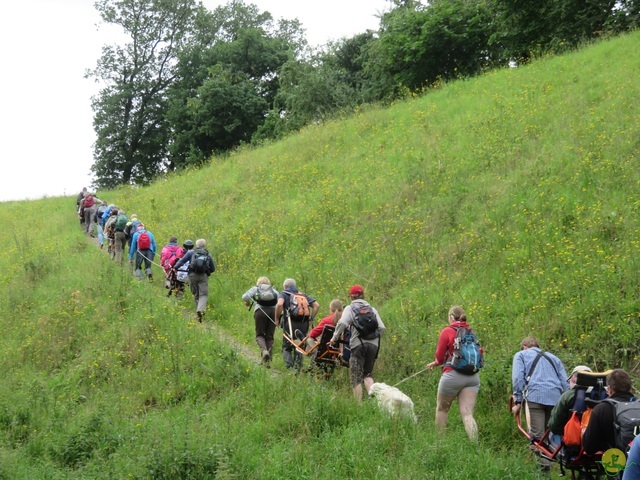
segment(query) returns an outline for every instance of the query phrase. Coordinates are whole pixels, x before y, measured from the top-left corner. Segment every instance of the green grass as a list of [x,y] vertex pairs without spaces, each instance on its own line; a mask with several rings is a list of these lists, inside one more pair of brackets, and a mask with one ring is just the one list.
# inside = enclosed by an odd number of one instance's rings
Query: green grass
[[447,434],[439,437],[433,425],[438,372],[427,372],[402,384],[402,390],[415,401],[418,425],[387,419],[372,403],[354,404],[344,369],[330,383],[283,375],[282,359],[276,358],[270,375],[225,341],[189,320],[193,302],[166,299],[159,270],[154,285],[137,282],[82,235],[73,213],[75,197],[0,203],[1,238],[0,359],[4,374],[0,392],[0,479],[351,478],[409,479],[537,478],[536,467],[508,411],[511,358],[523,336],[533,333],[570,368],[579,362],[600,370],[620,366],[630,370],[638,364],[639,260],[640,57],[627,55],[636,48],[640,35],[636,32],[569,54],[447,85],[386,109],[370,107],[347,119],[309,127],[297,135],[259,149],[247,149],[212,161],[210,166],[161,179],[148,188],[123,188],[98,195],[140,216],[162,246],[172,236],[207,239],[219,269],[210,280],[208,321],[256,353],[252,318],[239,297],[264,274],[278,286],[289,276],[318,300],[324,313],[333,297],[345,300],[350,285],[360,283],[388,326],[375,373],[376,380],[393,384],[421,369],[431,358],[449,306],[463,304],[488,356],[477,407],[481,444],[469,445],[454,405]]

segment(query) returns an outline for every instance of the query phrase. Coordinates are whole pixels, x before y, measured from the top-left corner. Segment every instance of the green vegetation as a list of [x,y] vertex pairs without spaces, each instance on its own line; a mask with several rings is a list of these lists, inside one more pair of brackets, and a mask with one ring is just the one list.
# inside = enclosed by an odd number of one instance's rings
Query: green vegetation
[[155,284],[137,282],[82,235],[73,213],[75,197],[0,204],[2,277],[0,361],[4,374],[0,392],[0,479],[354,478],[538,478],[535,466],[508,410],[511,357],[522,337],[532,332],[570,368],[579,362],[597,369],[638,366],[638,295],[640,107],[639,57],[630,55],[640,39],[638,32],[575,53],[450,84],[387,109],[366,109],[348,119],[310,127],[282,142],[212,160],[212,165],[161,180],[146,188],[124,188],[98,194],[139,216],[162,244],[174,233],[181,239],[206,237],[219,269],[211,279],[209,322],[255,352],[252,321],[239,296],[265,273],[277,285],[290,275],[327,310],[332,297],[345,298],[350,284],[361,283],[389,327],[376,368],[376,380],[393,384],[419,370],[432,358],[437,336],[451,304],[463,304],[488,356],[476,413],[482,439],[477,447],[468,443],[457,412],[452,411],[447,435],[438,436],[433,423],[438,373],[425,373],[401,384],[416,405],[418,425],[386,418],[371,401],[358,406],[353,402],[344,369],[329,382],[285,375],[278,356],[271,371],[262,370],[227,342],[187,318],[193,309],[189,297],[177,303],[166,298],[157,271]]

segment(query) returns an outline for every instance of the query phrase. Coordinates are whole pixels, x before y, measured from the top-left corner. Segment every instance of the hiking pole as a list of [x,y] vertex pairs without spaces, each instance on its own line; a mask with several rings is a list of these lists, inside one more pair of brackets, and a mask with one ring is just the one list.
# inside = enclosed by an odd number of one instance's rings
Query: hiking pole
[[426,371],[427,370],[426,366],[425,368],[405,378],[394,385],[392,386],[395,387],[400,384]]
[[[257,308],[262,311],[267,318],[275,325],[277,326],[276,322],[272,319],[266,311],[258,304]],[[251,308],[254,304],[254,302],[253,301],[249,307],[249,311]]]

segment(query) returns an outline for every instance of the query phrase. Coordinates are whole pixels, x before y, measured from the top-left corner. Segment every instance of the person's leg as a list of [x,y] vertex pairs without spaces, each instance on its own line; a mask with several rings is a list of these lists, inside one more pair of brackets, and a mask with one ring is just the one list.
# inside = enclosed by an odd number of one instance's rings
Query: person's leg
[[[541,439],[546,431],[550,408],[552,408],[541,404],[533,402],[525,402],[525,411],[527,422],[529,429],[529,433],[538,439]],[[547,459],[540,456],[538,459],[538,463],[541,467],[543,471],[548,471],[550,468],[550,460]]]
[[198,296],[197,311],[202,312],[203,316],[206,309],[208,297],[208,276],[205,274],[201,274],[201,277],[198,282]]
[[140,279],[142,279],[142,273],[141,268],[143,260],[142,256],[140,251],[136,251],[135,258],[135,276]]
[[477,424],[473,416],[473,413],[478,393],[475,389],[469,388],[463,388],[458,395],[459,409],[466,432],[471,441],[477,442],[478,438],[478,431]]
[[257,309],[254,311],[255,331],[255,339],[257,344],[261,351],[261,355],[267,349],[266,338],[266,328],[267,326],[265,320],[267,319],[261,309]]
[[364,367],[365,353],[363,345],[358,345],[352,349],[352,351],[349,363],[349,371],[350,381],[356,401],[360,403],[363,395],[362,388],[362,384],[364,380],[364,375],[363,371]]
[[436,428],[439,430],[443,430],[446,428],[448,421],[448,413],[451,406],[456,396],[448,396],[441,393],[439,388],[437,395],[437,402],[435,418]]

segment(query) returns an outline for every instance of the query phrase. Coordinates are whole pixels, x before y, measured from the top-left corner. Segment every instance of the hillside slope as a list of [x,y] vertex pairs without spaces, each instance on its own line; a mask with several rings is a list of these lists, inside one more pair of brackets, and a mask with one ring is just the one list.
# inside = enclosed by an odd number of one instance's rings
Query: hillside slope
[[[73,214],[74,198],[0,203],[3,278],[1,359],[6,378],[0,390],[0,478],[336,478],[535,478],[535,470],[506,410],[511,358],[523,336],[533,333],[568,366],[583,362],[595,369],[637,366],[640,175],[640,57],[627,54],[638,47],[639,32],[589,47],[583,51],[455,83],[385,109],[368,108],[353,117],[313,127],[273,145],[239,151],[202,169],[171,176],[147,188],[124,188],[98,195],[140,216],[162,245],[172,236],[207,239],[219,269],[210,280],[209,320],[239,341],[253,347],[252,321],[239,296],[264,274],[277,285],[290,276],[319,301],[323,313],[333,297],[345,300],[349,286],[359,282],[389,327],[376,368],[376,379],[393,384],[422,369],[432,355],[449,306],[463,304],[488,353],[477,413],[482,439],[480,446],[469,449],[454,411],[447,439],[438,437],[432,425],[438,374],[426,374],[404,383],[402,389],[413,398],[420,421],[417,427],[383,418],[370,403],[358,409],[351,401],[344,370],[329,384],[265,373],[242,358],[237,351],[184,318],[192,303],[165,300],[162,285],[135,282],[82,235]],[[462,448],[471,456],[470,466],[460,466],[449,452]],[[314,450],[343,460],[318,468]]]

